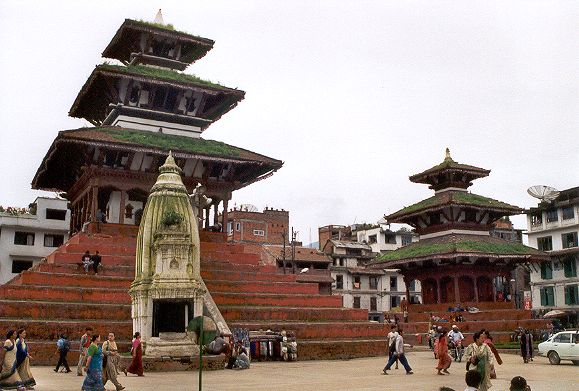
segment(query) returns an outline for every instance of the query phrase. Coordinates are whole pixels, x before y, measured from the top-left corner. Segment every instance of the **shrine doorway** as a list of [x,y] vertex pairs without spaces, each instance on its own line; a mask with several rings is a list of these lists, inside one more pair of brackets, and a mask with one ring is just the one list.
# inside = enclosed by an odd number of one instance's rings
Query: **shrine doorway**
[[422,285],[422,299],[424,304],[433,304],[437,303],[438,299],[438,293],[437,284],[436,280],[430,278],[423,281],[421,285]]
[[493,290],[493,285],[492,281],[489,277],[481,276],[477,278],[478,295],[479,301],[494,301]]
[[441,278],[440,283],[440,297],[442,303],[448,303],[455,302],[455,296],[454,281],[452,277],[446,277]]
[[469,276],[461,276],[459,279],[459,284],[460,302],[470,302],[475,301],[475,294],[474,283],[473,279]]

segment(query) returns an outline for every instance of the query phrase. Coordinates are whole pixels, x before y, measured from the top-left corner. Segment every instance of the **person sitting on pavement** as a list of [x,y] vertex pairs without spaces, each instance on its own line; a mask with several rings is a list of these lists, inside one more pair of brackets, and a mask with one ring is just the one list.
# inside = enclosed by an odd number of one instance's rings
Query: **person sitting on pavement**
[[228,353],[230,349],[229,343],[223,338],[225,334],[221,333],[220,334],[215,336],[214,340],[207,345],[205,350],[207,354],[218,355],[224,353]]

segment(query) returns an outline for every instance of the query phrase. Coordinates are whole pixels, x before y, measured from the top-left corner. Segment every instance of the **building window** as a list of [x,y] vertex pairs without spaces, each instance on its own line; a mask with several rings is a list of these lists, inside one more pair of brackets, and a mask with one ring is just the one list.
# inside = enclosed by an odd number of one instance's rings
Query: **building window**
[[562,247],[565,248],[577,247],[578,245],[577,236],[577,232],[569,232],[571,233],[566,233],[561,235],[562,237]]
[[576,262],[575,257],[573,256],[569,256],[563,261],[564,269],[564,276],[567,277],[577,277]]
[[546,279],[552,279],[552,266],[551,262],[546,262],[541,264],[541,278],[545,280]]
[[12,266],[12,273],[19,273],[23,271],[27,270],[33,266],[33,262],[32,261],[14,260],[13,259]]
[[541,305],[544,306],[554,306],[554,288],[552,287],[545,287],[540,289]]
[[372,244],[377,243],[377,235],[370,235],[369,238],[369,244]]
[[16,231],[15,234],[14,240],[14,244],[19,245],[23,245],[34,246],[35,234],[30,232],[20,232]]
[[574,210],[573,206],[567,206],[562,208],[562,219],[564,220],[573,219],[574,217]]
[[375,297],[371,297],[370,300],[370,311],[377,311],[377,298]]
[[256,236],[265,236],[265,234],[264,230],[253,230],[253,234]]
[[361,282],[360,276],[354,276],[353,285],[353,289],[360,289],[361,287],[361,285],[360,280]]
[[395,308],[399,306],[400,304],[400,297],[398,296],[391,296],[391,308]]
[[408,245],[412,243],[412,236],[410,235],[402,235],[401,238],[401,245],[404,246]]
[[369,285],[370,289],[378,289],[378,277],[372,276],[370,277],[369,278]]
[[356,296],[354,297],[353,298],[353,308],[361,308],[360,301],[361,303],[360,297]]
[[336,289],[343,289],[343,275],[336,275]]
[[546,219],[548,223],[558,221],[558,216],[557,209],[549,209],[546,213]]
[[414,291],[418,290],[416,288],[416,280],[412,280],[409,285],[409,289],[410,291]]
[[567,285],[564,290],[565,292],[565,304],[568,305],[577,305],[579,302],[579,292],[578,285]]
[[66,218],[66,210],[52,209],[46,209],[46,219],[59,220],[63,220],[63,222]]
[[227,225],[227,233],[228,235],[232,235],[233,233],[233,222],[228,222]]
[[536,213],[531,215],[531,226],[536,227],[541,226],[542,224],[542,216],[540,212]]
[[61,246],[64,242],[64,235],[46,234],[44,236],[44,247],[57,247]]
[[236,231],[240,231],[241,227],[241,225],[238,221],[236,224]]
[[552,243],[552,239],[551,235],[546,237],[541,237],[537,238],[537,244],[538,250],[543,251],[551,251],[553,248]]
[[385,243],[388,244],[396,244],[396,236],[393,234],[386,233],[385,236]]
[[391,276],[390,279],[390,290],[396,291],[397,289],[397,282],[398,278],[394,276]]

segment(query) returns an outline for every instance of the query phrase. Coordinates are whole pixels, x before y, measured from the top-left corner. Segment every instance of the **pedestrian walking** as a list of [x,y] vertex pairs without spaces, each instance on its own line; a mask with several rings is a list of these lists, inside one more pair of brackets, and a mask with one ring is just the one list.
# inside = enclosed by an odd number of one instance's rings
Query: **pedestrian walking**
[[104,342],[102,346],[103,358],[103,384],[106,384],[109,379],[114,385],[117,391],[123,390],[124,388],[118,381],[117,377],[118,371],[118,367],[119,355],[114,333],[108,333],[108,339]]
[[105,391],[105,388],[103,384],[103,363],[102,359],[103,355],[102,351],[98,344],[100,341],[100,335],[95,334],[90,338],[91,343],[87,350],[87,356],[85,368],[86,375],[81,388],[82,391]]
[[525,363],[527,363],[533,359],[533,338],[528,329],[521,334],[520,341],[521,354]]
[[91,259],[93,270],[96,276],[97,274],[98,276],[98,269],[102,259],[100,255],[99,256],[99,251],[97,250],[94,255],[91,256]]
[[437,375],[444,375],[444,373],[449,374],[448,368],[449,368],[452,362],[452,359],[449,354],[448,346],[448,342],[446,330],[443,329],[438,339],[438,349],[437,353],[438,359],[438,364],[436,368],[438,370]]
[[19,391],[25,388],[16,366],[16,332],[13,330],[9,330],[6,336],[6,339],[3,345],[0,349],[0,362],[1,366],[0,375],[0,389],[16,389]]
[[[490,349],[494,356],[495,360],[498,365],[502,365],[502,360],[498,351],[494,345],[493,340],[488,330],[483,329],[484,335],[484,342]],[[490,378],[492,379],[496,379],[497,377],[495,367],[493,363],[491,366],[491,371]]]
[[388,362],[382,372],[383,375],[388,375],[387,371],[388,371],[397,359],[398,359],[405,369],[407,375],[413,375],[412,369],[409,365],[407,360],[405,356],[404,349],[403,332],[399,328],[398,332],[398,336],[396,338],[396,350],[390,358]]
[[479,391],[487,391],[492,385],[490,378],[490,371],[493,360],[491,349],[484,342],[484,333],[479,331],[479,332],[474,333],[473,338],[474,342],[467,347],[465,351],[465,356],[470,364],[475,366],[475,368],[481,375],[482,381],[479,387]]
[[67,355],[70,349],[70,343],[67,338],[66,334],[62,334],[57,342],[57,349],[55,354],[59,354],[59,360],[54,371],[55,372],[59,371],[61,365],[65,367],[66,373],[71,372],[67,360]]
[[25,329],[21,329],[17,331],[16,340],[16,361],[15,365],[21,380],[26,389],[33,389],[36,384],[35,380],[31,372],[30,367],[30,359],[32,358],[28,352],[28,346],[25,339],[26,339],[27,334]]
[[139,332],[135,332],[131,352],[133,358],[129,367],[124,370],[126,377],[128,372],[140,376],[144,376],[144,373],[142,361],[142,351],[141,336]]
[[[394,325],[391,325],[391,330],[388,334],[388,354],[389,360],[392,356],[396,351],[396,339],[398,336],[397,327],[394,323]],[[398,358],[396,358],[395,370],[399,368],[398,364],[399,362]]]
[[85,332],[81,337],[80,341],[79,350],[79,360],[77,366],[77,376],[83,376],[83,368],[85,364],[86,360],[87,350],[91,343],[89,334],[93,331],[92,327],[86,327]]

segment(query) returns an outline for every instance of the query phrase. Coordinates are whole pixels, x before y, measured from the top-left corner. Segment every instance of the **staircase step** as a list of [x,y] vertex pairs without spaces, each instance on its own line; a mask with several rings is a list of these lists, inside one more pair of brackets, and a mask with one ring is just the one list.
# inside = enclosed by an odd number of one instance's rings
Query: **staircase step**
[[211,271],[240,272],[244,272],[266,274],[280,274],[279,270],[276,266],[268,265],[260,265],[238,264],[233,264],[229,262],[223,261],[214,261],[206,260],[202,258],[200,265],[202,271]]
[[201,252],[201,258],[206,261],[220,261],[227,260],[234,264],[245,265],[259,265],[261,261],[261,256],[256,254],[244,253],[231,253],[211,252],[207,252],[202,249]]
[[128,243],[112,244],[114,243],[106,244],[92,245],[89,243],[76,244],[72,243],[67,243],[59,248],[62,252],[73,254],[78,254],[80,258],[87,250],[93,255],[97,250],[101,254],[107,254],[108,256],[121,255],[128,255],[134,257],[136,253],[136,249],[134,243]]
[[224,317],[229,322],[258,321],[301,321],[305,322],[310,321],[338,321],[351,322],[362,321],[367,322],[368,316],[368,311],[363,309],[329,308],[325,308],[313,307],[309,308],[303,307],[289,307],[267,306],[256,307],[244,306],[219,306],[220,311]]
[[270,321],[256,322],[240,322],[234,321],[228,325],[233,328],[244,328],[250,330],[290,330],[294,332],[298,341],[313,339],[356,338],[379,338],[386,339],[386,335],[390,330],[390,326],[384,323],[366,322],[274,322]]
[[[462,302],[461,304],[464,309],[468,307],[475,307],[481,310],[508,309],[515,309],[515,306],[513,302]],[[441,304],[414,304],[409,306],[409,313],[428,312],[446,312],[449,307],[453,307],[453,304],[443,303]]]
[[213,299],[218,306],[225,305],[269,306],[276,305],[283,307],[285,306],[300,307],[342,307],[342,296],[334,296],[290,294],[265,294],[247,293],[211,292]]
[[133,334],[132,326],[132,321],[128,320],[124,321],[100,320],[101,319],[89,320],[74,320],[62,319],[52,320],[33,318],[20,319],[18,318],[2,318],[0,321],[0,329],[5,330],[25,328],[27,333],[27,337],[31,340],[40,340],[55,339],[55,336],[66,333],[71,341],[79,340],[88,325],[92,326],[95,334],[99,334],[104,337],[110,332],[114,332],[117,339],[130,340]]
[[319,294],[319,289],[318,284],[308,283],[283,282],[271,281],[235,281],[213,280],[208,280],[206,284],[210,292],[224,292],[248,294],[249,293],[266,293],[289,294]]
[[[81,254],[58,252],[59,251],[51,253],[47,258],[48,263],[62,263],[77,264],[81,263]],[[104,266],[111,265],[119,265],[128,266],[135,265],[135,256],[128,255],[124,255],[108,256],[105,252],[102,258],[102,263]]]
[[53,273],[32,271],[28,270],[21,273],[19,282],[23,285],[39,285],[44,286],[48,285],[55,286],[94,288],[98,287],[103,288],[115,288],[128,290],[133,279],[129,277],[118,277],[114,276],[75,274]]
[[124,304],[130,303],[130,298],[126,289],[102,288],[88,288],[49,286],[23,285],[17,285],[7,284],[0,287],[0,297],[7,299],[22,299],[48,301],[81,302],[95,303],[100,302]]
[[385,356],[388,349],[386,338],[383,337],[379,339],[366,338],[352,339],[340,339],[336,338],[331,340],[298,340],[298,360],[350,359],[368,357]]
[[201,270],[201,275],[203,279],[209,281],[214,280],[243,281],[261,281],[284,282],[296,282],[296,275],[292,274],[262,273],[248,272],[245,271],[205,270],[202,265]]
[[[83,267],[76,264],[59,264],[42,262],[34,266],[33,270],[40,272],[53,273],[60,273],[80,275],[84,275],[84,271]],[[108,276],[127,277],[134,278],[134,265],[129,266],[119,265],[100,265],[102,266],[99,270],[99,276]]]
[[[515,319],[532,319],[532,314],[530,310],[500,309],[495,310],[483,310],[477,313],[462,312],[461,314],[465,320],[471,321],[486,320]],[[440,312],[424,313],[426,312],[415,313],[409,312],[409,322],[422,321],[428,321],[431,314],[445,319],[449,319],[451,315],[456,315],[455,313],[445,312]],[[400,313],[396,314],[401,317]]]
[[8,300],[0,299],[0,318],[19,318],[25,313],[27,317],[45,319],[60,319],[81,320],[104,319],[115,321],[127,321],[131,319],[131,304],[80,303],[41,301],[17,300]]

